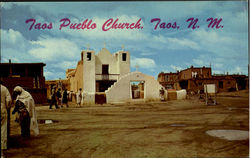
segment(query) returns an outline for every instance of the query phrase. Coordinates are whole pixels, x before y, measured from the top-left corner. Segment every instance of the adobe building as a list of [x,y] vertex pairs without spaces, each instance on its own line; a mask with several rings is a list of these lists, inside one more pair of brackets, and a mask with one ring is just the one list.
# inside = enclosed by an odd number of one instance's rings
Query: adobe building
[[214,80],[210,80],[212,79],[212,71],[210,67],[195,67],[191,66],[191,67],[180,71],[178,74],[178,80],[179,84],[182,89],[186,89],[188,91],[198,92],[199,90],[203,90],[204,84],[207,84],[214,83]]
[[158,76],[157,81],[163,86],[167,89],[173,89],[180,90],[181,88],[178,81],[179,77],[179,76],[178,72],[174,73],[170,72],[171,73],[165,73],[161,72]]
[[226,74],[228,75],[213,75],[213,79],[217,81],[217,86],[220,92],[221,91],[236,91],[241,90],[248,89],[248,77],[244,75],[238,75],[232,74],[234,75],[230,75]]
[[[204,91],[204,84],[215,84],[218,92],[223,92],[239,90],[247,89],[248,87],[248,77],[244,75],[212,75],[212,71],[210,67],[196,67],[190,66],[192,67],[179,71],[181,72],[171,73],[160,73],[158,76],[158,80],[161,85],[162,85],[167,89],[169,89],[169,84],[174,85],[179,85],[177,86],[172,86],[173,88],[177,90],[181,89],[185,89],[189,92],[193,91],[193,92],[197,93],[200,91]],[[175,76],[176,77],[171,77],[171,76]]]
[[43,72],[43,67],[46,65],[43,63],[11,63],[11,61],[8,63],[0,63],[0,76],[4,86],[6,86],[12,95],[15,86],[19,85],[29,92],[32,96],[34,99],[35,103],[44,103],[47,101],[45,83],[45,78]]
[[70,91],[77,92],[82,87],[84,97],[82,101],[83,104],[95,104],[124,102],[141,100],[142,101],[160,100],[159,94],[159,90],[162,86],[151,76],[146,75],[139,72],[130,72],[130,52],[122,50],[112,54],[105,48],[102,48],[97,55],[94,50],[83,50],[81,53],[81,60],[77,64],[76,69],[68,69],[66,72],[66,76],[70,86]]

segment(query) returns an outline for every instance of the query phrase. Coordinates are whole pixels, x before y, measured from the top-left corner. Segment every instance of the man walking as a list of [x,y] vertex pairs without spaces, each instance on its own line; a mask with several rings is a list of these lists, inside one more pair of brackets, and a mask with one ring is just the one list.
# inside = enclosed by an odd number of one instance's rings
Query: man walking
[[57,104],[56,95],[56,87],[53,87],[51,94],[51,99],[50,108],[48,109],[52,109],[52,105],[54,105],[54,103],[57,110],[59,108]]
[[61,88],[58,88],[58,90],[56,94],[56,98],[58,106],[60,106],[61,105],[62,107],[61,103],[61,99],[62,97],[61,92]]

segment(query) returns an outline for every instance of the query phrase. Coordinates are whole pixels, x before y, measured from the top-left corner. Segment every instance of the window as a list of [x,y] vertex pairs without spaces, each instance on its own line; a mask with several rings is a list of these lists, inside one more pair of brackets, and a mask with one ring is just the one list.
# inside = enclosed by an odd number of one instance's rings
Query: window
[[223,81],[219,81],[219,88],[223,88]]
[[168,76],[166,74],[165,79],[165,81],[168,81]]
[[122,61],[126,61],[126,53],[122,53]]
[[108,73],[109,67],[109,65],[102,65],[102,74],[106,74],[104,75],[110,74]]
[[3,77],[8,77],[10,74],[10,65],[1,65],[0,70],[0,76]]
[[87,61],[90,61],[91,59],[91,53],[89,52],[87,52]]

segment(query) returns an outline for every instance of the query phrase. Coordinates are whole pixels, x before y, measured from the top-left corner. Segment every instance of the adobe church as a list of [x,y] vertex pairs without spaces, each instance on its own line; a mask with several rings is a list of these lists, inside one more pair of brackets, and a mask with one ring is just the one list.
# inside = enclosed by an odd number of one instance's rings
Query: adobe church
[[[81,59],[78,63],[76,69],[67,69],[66,76],[70,86],[70,91],[77,92],[82,87],[83,97],[82,104],[88,104],[119,103],[123,102],[144,101],[160,101],[159,91],[162,87],[154,78],[153,76],[149,76],[144,74],[140,72],[130,72],[130,52],[122,50],[112,54],[106,48],[102,48],[97,55],[94,50],[83,50],[81,53]],[[167,97],[167,91],[164,96]]]

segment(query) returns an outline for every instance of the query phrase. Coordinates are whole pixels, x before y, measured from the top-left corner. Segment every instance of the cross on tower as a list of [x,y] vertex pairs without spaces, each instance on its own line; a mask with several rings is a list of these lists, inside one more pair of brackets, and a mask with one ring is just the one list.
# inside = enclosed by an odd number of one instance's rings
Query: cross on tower
[[136,67],[136,71],[138,71],[139,66],[136,62],[136,66],[134,67]]
[[122,51],[124,51],[124,47],[125,47],[123,43],[122,47]]
[[89,44],[89,42],[86,46],[87,48],[88,51],[90,46]]

